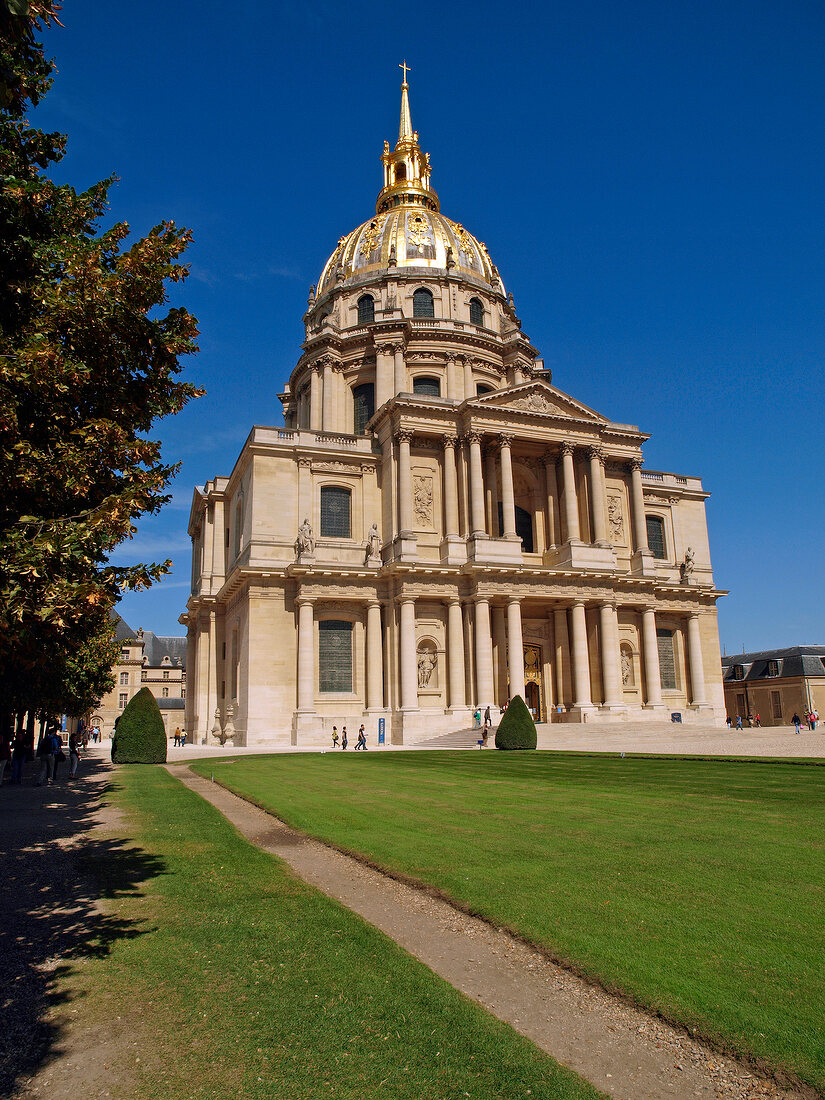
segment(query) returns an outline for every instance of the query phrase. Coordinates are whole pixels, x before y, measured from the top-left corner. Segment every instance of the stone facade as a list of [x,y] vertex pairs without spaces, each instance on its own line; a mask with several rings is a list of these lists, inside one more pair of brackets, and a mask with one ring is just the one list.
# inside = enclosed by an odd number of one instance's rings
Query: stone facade
[[429,177],[429,160],[411,129],[405,84],[398,144],[383,151],[384,183],[373,217],[340,241],[309,298],[303,352],[281,396],[286,426],[253,428],[229,477],[218,477],[195,491],[189,525],[193,546],[192,593],[181,621],[187,628],[189,678],[186,723],[197,739],[249,745],[321,743],[334,725],[365,723],[373,738],[380,717],[395,744],[468,725],[475,707],[499,706],[518,691],[541,721],[617,721],[634,718],[724,721],[716,611],[702,485],[698,479],[644,469],[639,428],[614,422],[558,389],[527,337],[488,251],[462,225],[442,216]]
[[812,710],[825,717],[825,645],[811,645],[739,654],[722,658],[724,690],[727,713],[734,723],[738,714],[745,722],[749,715],[759,715],[761,726],[790,725],[794,712],[803,719]]
[[115,686],[100,702],[89,718],[89,725],[98,724],[104,737],[110,737],[116,720],[133,696],[142,688],[148,686],[157,700],[167,734],[172,734],[177,726],[183,728],[185,716],[186,674],[185,664],[187,640],[182,637],[160,637],[149,631],[133,630],[118,615],[116,637],[120,645],[120,656],[113,669]]

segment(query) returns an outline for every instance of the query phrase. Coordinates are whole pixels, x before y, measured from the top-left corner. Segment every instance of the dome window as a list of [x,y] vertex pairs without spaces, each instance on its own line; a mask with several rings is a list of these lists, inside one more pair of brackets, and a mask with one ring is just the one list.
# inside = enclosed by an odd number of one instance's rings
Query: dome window
[[369,295],[363,295],[358,301],[358,324],[369,324],[374,322],[375,318],[374,299]]
[[414,379],[413,386],[413,393],[419,395],[433,397],[440,397],[440,382],[438,378],[432,377],[419,377]]
[[354,425],[353,434],[363,436],[366,432],[366,425],[373,415],[375,410],[374,401],[374,383],[365,383],[353,388]]
[[432,293],[427,288],[417,288],[413,295],[413,314],[414,318],[434,318],[434,301]]
[[479,383],[476,388],[477,396],[483,396],[484,394],[494,392],[494,390],[492,386],[487,385]]
[[395,165],[395,183],[406,180],[407,176],[407,171],[406,166],[403,162]]
[[479,326],[483,326],[484,320],[484,311],[482,303],[479,299],[474,297],[470,301],[469,305],[470,317],[470,322],[475,325]]

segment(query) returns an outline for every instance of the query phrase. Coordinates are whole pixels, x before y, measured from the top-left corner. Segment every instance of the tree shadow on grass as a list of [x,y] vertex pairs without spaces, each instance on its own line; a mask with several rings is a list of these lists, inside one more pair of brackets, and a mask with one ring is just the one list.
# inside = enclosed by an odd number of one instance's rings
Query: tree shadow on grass
[[34,1074],[60,1050],[62,1026],[52,1018],[57,1007],[69,1000],[60,989],[61,979],[71,973],[71,960],[106,957],[116,941],[139,936],[153,930],[144,923],[101,912],[103,900],[142,894],[141,886],[167,869],[164,861],[119,839],[99,837],[90,832],[99,819],[102,796],[113,787],[111,775],[100,760],[90,755],[82,762],[82,778],[69,782],[64,776],[50,787],[34,787],[34,765],[20,786],[3,785],[0,796],[0,1097],[15,1096],[20,1081]]

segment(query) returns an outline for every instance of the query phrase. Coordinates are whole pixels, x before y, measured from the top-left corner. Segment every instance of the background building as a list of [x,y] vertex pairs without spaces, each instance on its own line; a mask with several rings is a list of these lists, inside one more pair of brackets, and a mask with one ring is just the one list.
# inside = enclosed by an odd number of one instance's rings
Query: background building
[[186,688],[186,639],[182,637],[159,637],[152,632],[140,629],[133,631],[123,619],[117,616],[116,638],[120,644],[120,657],[114,668],[115,686],[101,701],[91,717],[92,723],[98,722],[104,737],[110,737],[115,721],[135,694],[143,687],[149,687],[158,703],[167,733],[172,733],[179,724],[183,729]]
[[750,714],[759,714],[762,726],[789,725],[794,712],[804,719],[806,713],[815,710],[821,715],[825,715],[825,646],[810,645],[722,657],[725,702],[728,715],[735,721],[737,714],[744,719]]
[[702,484],[698,478],[643,469],[642,445],[648,437],[632,425],[616,423],[554,387],[483,242],[443,214],[431,181],[430,161],[411,126],[407,86],[404,82],[398,143],[382,155],[383,181],[374,216],[340,239],[309,296],[303,352],[282,395],[285,427],[253,427],[230,477],[217,477],[194,493],[189,529],[193,545],[192,592],[181,620],[189,632],[187,727],[202,742],[211,736],[249,745],[271,742],[311,743],[326,740],[332,725],[384,722],[395,743],[403,743],[469,724],[472,711],[523,694],[538,721],[664,720],[677,710],[689,721],[724,720],[715,601]]

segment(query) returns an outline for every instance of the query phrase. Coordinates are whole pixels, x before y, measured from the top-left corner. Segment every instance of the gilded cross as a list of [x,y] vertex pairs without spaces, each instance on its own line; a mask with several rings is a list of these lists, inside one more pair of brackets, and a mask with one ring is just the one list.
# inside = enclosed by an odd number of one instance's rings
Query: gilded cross
[[407,72],[412,70],[406,64],[405,60],[398,66],[403,69],[404,83],[407,84]]

